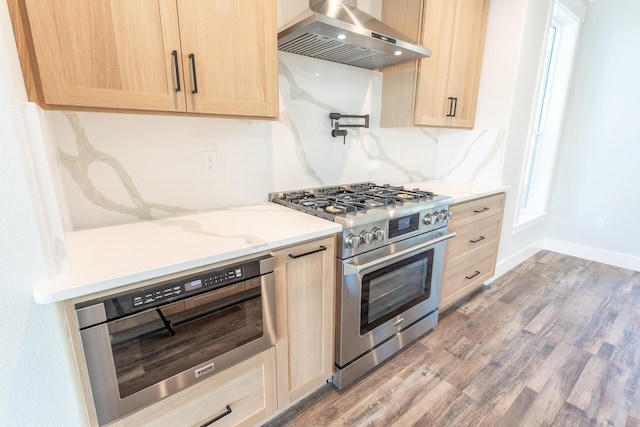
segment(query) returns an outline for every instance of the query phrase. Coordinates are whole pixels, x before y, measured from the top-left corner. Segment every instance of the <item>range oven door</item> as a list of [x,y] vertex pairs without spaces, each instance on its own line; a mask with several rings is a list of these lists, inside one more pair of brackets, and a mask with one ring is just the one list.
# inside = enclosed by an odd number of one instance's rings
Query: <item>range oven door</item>
[[101,302],[85,309],[97,314],[98,323],[80,330],[98,421],[102,425],[156,402],[220,371],[275,345],[275,286],[274,273],[268,273],[247,280],[112,320],[106,320],[105,303]]
[[445,240],[456,235],[442,229],[404,240],[340,262],[338,280],[340,281],[337,328],[336,362],[338,366],[344,366],[394,336],[399,332],[437,310],[439,302],[445,247]]

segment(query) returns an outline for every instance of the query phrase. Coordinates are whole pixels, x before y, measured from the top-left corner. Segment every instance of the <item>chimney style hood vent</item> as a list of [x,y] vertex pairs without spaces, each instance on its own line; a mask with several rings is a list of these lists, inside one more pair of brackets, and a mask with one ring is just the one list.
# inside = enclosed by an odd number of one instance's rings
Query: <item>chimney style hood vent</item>
[[411,40],[406,36],[369,15],[357,9],[357,0],[309,0],[309,8],[278,33],[278,46],[279,50],[373,70],[387,66],[424,58],[431,56],[431,51]]

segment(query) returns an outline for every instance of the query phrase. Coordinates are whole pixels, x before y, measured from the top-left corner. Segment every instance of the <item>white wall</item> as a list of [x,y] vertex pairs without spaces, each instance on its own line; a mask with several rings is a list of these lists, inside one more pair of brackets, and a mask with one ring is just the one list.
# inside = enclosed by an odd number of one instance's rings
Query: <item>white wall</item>
[[46,306],[35,304],[32,294],[34,281],[47,277],[47,268],[42,249],[36,204],[30,196],[34,188],[30,167],[31,163],[18,102],[26,99],[7,11],[6,1],[0,3],[0,193],[2,197],[0,216],[1,243],[0,248],[0,275],[2,279],[0,305],[1,323],[0,332],[0,426],[74,426],[80,424],[79,411],[63,333],[56,309],[53,305]]
[[[590,3],[581,32],[572,85],[569,95],[564,129],[554,183],[547,232],[549,248],[634,269],[640,270],[640,228],[635,226],[640,208],[640,192],[637,187],[640,182],[640,131],[637,125],[640,94],[640,58],[637,53],[640,42],[640,3],[636,0],[603,0]],[[596,217],[605,218],[605,229],[594,229]]]

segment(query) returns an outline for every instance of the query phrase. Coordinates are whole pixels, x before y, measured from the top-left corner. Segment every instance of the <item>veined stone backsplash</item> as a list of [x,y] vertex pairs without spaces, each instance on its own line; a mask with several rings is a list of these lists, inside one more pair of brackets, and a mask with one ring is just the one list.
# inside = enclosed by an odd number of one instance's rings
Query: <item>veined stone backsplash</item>
[[[504,129],[447,130],[430,128],[379,128],[382,73],[279,52],[280,117],[278,121],[128,114],[48,111],[46,115],[52,138],[58,149],[60,173],[73,228],[77,229],[170,216],[187,212],[266,201],[268,192],[372,180],[383,183],[405,183],[440,178],[467,181],[499,182],[501,173]],[[330,112],[349,114],[370,114],[370,129],[350,128],[345,141],[331,136]],[[213,174],[204,173],[202,156],[204,151],[216,151],[217,165]]]

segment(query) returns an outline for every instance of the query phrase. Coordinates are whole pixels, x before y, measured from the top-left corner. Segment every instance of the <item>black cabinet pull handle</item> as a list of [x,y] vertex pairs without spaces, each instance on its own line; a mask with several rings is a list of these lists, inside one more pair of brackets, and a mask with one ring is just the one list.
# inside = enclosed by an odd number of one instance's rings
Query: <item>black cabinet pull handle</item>
[[477,213],[481,213],[489,210],[491,208],[487,207],[485,207],[480,210],[475,210],[472,212]]
[[483,240],[485,240],[485,236],[481,236],[477,239],[475,240],[471,240],[468,242],[473,243],[477,243]]
[[476,270],[475,273],[470,276],[466,276],[465,278],[470,280],[474,278],[480,274],[481,274],[481,272]]
[[299,258],[302,257],[319,252],[326,250],[327,248],[323,246],[320,246],[318,249],[307,252],[302,254],[296,255],[289,254],[289,257],[293,259]]
[[453,99],[453,103],[454,107],[453,108],[453,112],[452,117],[454,117],[456,116],[457,108],[457,103],[458,99],[459,98],[455,97],[451,99]]
[[223,413],[217,416],[211,420],[200,426],[201,427],[205,427],[210,425],[214,423],[224,417],[232,413],[232,410],[230,406],[228,405],[226,405],[226,411]]
[[192,52],[189,56],[190,61],[191,65],[193,83],[193,87],[191,93],[194,94],[198,92],[197,81],[196,73],[195,56]]
[[176,84],[175,92],[180,92],[181,90],[179,67],[177,51],[173,49],[172,54],[172,55],[174,63],[175,74]]
[[453,115],[453,99],[455,98],[450,97],[448,98],[449,104],[449,111],[446,117],[452,117]]

